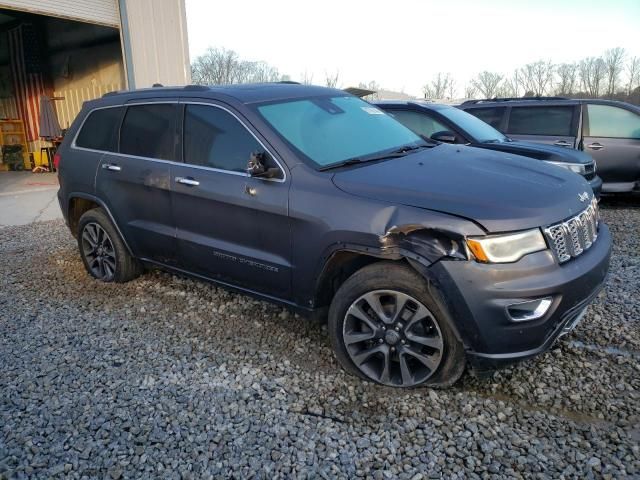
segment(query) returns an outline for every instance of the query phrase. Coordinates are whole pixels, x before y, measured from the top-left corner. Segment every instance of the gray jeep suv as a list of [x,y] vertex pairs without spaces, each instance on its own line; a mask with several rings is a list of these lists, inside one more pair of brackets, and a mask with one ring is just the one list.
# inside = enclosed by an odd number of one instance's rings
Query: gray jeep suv
[[631,192],[640,190],[640,107],[622,102],[607,100],[589,99],[585,100],[556,97],[536,97],[531,99],[523,98],[514,98],[483,100],[473,100],[465,102],[459,107],[483,120],[502,132],[515,139],[544,143],[585,151],[595,159],[599,176],[603,179],[602,193]]
[[134,278],[150,265],[213,282],[306,312],[328,313],[328,330],[337,358],[346,369],[366,379],[392,386],[450,385],[460,377],[467,362],[479,369],[537,355],[577,324],[606,278],[612,241],[607,227],[599,220],[597,204],[586,181],[571,172],[530,159],[465,146],[428,143],[377,108],[340,90],[290,84],[266,84],[219,87],[158,88],[113,94],[85,104],[58,151],[60,205],[88,273],[102,282],[123,282]]

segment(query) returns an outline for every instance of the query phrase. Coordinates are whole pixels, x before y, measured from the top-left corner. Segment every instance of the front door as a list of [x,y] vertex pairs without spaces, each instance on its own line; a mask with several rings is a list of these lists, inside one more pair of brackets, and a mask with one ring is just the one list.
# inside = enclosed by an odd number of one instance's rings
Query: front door
[[632,190],[636,182],[640,180],[640,115],[630,110],[610,105],[598,104],[587,104],[587,114],[585,120],[583,147],[585,152],[590,154],[596,161],[598,174],[604,181],[603,190],[611,192]]
[[104,199],[116,222],[135,256],[171,265],[175,260],[176,244],[175,227],[171,213],[171,187],[169,161],[175,160],[176,128],[178,106],[175,102],[133,105],[127,107],[119,134],[119,153],[109,152],[103,155],[96,179],[96,189],[98,197]]
[[[237,116],[221,106],[191,103],[184,106],[183,135],[183,165],[172,164],[171,169],[173,215],[176,220],[180,266],[190,271],[213,279],[284,299],[290,296],[291,257],[288,206],[289,181],[284,169]],[[275,178],[265,179],[247,176],[246,167],[252,153],[264,153],[271,166],[278,167],[280,172]]]

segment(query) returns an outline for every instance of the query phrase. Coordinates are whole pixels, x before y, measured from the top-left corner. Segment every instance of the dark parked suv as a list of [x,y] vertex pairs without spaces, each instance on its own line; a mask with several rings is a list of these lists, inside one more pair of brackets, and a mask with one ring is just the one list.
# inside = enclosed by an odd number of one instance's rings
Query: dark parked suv
[[463,144],[542,160],[570,170],[583,176],[589,183],[595,195],[599,197],[602,185],[602,181],[596,173],[596,164],[587,153],[551,145],[544,145],[521,141],[514,141],[478,118],[452,106],[420,101],[381,101],[374,104],[416,133],[426,139],[449,143]]
[[541,162],[459,145],[429,144],[377,108],[340,90],[289,84],[266,84],[222,87],[156,88],[109,95],[85,104],[58,152],[59,200],[67,224],[76,237],[87,272],[104,282],[123,282],[137,277],[146,264],[208,280],[308,312],[328,312],[329,336],[341,365],[361,377],[391,386],[450,385],[462,374],[467,360],[478,369],[537,355],[580,320],[587,306],[603,285],[609,265],[611,239],[608,228],[598,218],[598,207],[586,181],[572,173]]
[[460,108],[474,115],[515,139],[551,144],[586,151],[596,160],[599,175],[603,181],[602,191],[607,193],[640,191],[640,107],[617,101],[588,99],[590,100],[568,99],[556,97],[539,98],[533,99],[508,99],[474,100],[463,103]]

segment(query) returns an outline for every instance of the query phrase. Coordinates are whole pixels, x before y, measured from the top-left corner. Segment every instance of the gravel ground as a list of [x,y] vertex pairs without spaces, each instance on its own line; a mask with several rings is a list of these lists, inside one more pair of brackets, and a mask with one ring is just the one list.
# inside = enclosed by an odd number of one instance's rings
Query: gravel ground
[[611,276],[607,287],[577,329],[546,354],[482,380],[467,375],[454,389],[399,391],[363,382],[340,371],[332,355],[324,326],[302,320],[278,307],[206,284],[158,272],[149,273],[126,285],[104,285],[90,279],[83,269],[74,241],[60,220],[0,229],[0,478],[49,477],[90,478],[393,478],[619,478],[640,476],[640,239],[640,209],[615,208],[602,211],[616,238]]

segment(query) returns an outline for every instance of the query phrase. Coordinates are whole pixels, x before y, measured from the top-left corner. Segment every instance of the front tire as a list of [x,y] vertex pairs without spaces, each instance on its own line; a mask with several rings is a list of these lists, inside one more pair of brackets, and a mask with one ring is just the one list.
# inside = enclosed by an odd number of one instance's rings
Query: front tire
[[86,212],[79,218],[77,239],[84,266],[89,274],[100,281],[122,283],[138,277],[142,272],[142,268],[139,262],[130,255],[115,227],[105,212],[100,207]]
[[337,291],[330,306],[328,326],[331,342],[338,360],[346,370],[365,379],[388,386],[408,388],[422,386],[448,387],[456,382],[464,371],[465,364],[464,349],[454,332],[448,315],[428,290],[426,280],[407,265],[390,262],[379,262],[362,268],[346,280]]

